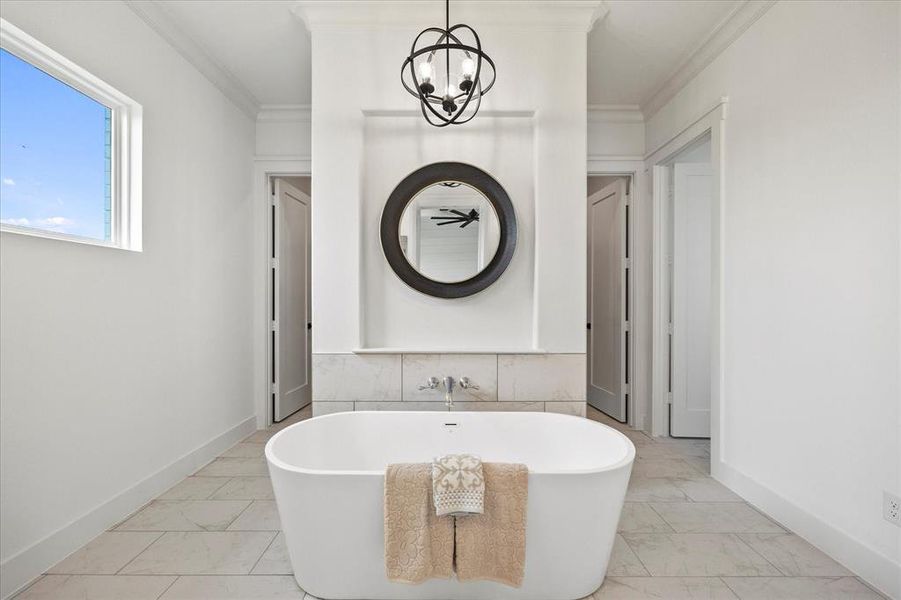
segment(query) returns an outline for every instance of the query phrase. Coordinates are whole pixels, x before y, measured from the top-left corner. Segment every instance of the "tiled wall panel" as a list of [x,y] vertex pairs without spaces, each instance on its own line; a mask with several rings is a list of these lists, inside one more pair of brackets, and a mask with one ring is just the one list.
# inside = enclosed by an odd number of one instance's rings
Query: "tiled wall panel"
[[429,377],[468,377],[479,389],[463,389],[457,385],[454,391],[455,410],[488,411],[544,411],[584,416],[586,411],[585,372],[585,354],[420,354],[315,354],[313,358],[313,416],[338,412],[358,410],[444,410],[444,388],[420,390]]

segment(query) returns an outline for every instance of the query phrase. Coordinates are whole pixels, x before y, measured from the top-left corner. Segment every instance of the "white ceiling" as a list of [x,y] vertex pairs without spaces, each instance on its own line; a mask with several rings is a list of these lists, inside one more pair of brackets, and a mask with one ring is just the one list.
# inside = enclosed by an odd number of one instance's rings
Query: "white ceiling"
[[[181,36],[190,40],[224,76],[232,87],[242,88],[243,95],[258,105],[309,104],[311,96],[311,53],[310,38],[302,23],[291,12],[292,0],[153,0],[155,4]],[[606,0],[608,12],[589,34],[588,80],[588,104],[643,105],[658,90],[744,0]]]
[[309,104],[311,96],[311,45],[309,35],[301,21],[290,12],[294,2],[281,0],[157,0],[179,28],[199,45],[219,67],[229,72],[259,104]]
[[606,0],[609,11],[604,19],[597,23],[589,36],[588,77],[588,104],[621,104],[644,105],[719,25],[728,16],[744,2],[740,0]]

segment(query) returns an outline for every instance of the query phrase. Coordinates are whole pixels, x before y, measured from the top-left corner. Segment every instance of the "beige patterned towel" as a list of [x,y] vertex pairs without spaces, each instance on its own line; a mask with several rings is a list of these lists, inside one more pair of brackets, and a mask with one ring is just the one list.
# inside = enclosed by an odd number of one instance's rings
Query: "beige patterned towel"
[[453,571],[454,533],[454,519],[450,517],[440,517],[435,514],[432,500],[431,467],[430,463],[389,465],[385,472],[384,505],[385,561],[387,577],[391,581],[415,584],[431,578],[451,578]]
[[485,490],[484,514],[468,516],[456,520],[455,544],[456,548],[456,571],[459,580],[490,580],[520,588],[524,574],[526,541],[526,518],[528,487],[528,468],[523,464],[483,463]]
[[435,510],[438,516],[448,515],[459,516],[483,513],[485,486],[481,458],[470,454],[451,454],[434,459],[431,472]]

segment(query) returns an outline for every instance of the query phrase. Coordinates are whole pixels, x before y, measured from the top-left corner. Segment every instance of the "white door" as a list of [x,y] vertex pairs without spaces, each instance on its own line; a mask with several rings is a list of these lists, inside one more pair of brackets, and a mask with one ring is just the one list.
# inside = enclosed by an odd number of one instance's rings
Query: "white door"
[[673,196],[672,349],[672,405],[670,419],[670,434],[675,437],[710,437],[711,345],[711,230],[713,179],[711,165],[704,163],[676,163],[674,167]]
[[311,230],[310,197],[293,186],[277,178],[273,203],[274,266],[273,279],[274,316],[273,331],[274,364],[273,418],[277,423],[311,402],[311,321],[310,266]]
[[621,422],[626,422],[627,418],[627,299],[628,272],[627,265],[627,226],[628,222],[627,181],[622,178],[589,197],[588,266],[587,392],[589,404]]

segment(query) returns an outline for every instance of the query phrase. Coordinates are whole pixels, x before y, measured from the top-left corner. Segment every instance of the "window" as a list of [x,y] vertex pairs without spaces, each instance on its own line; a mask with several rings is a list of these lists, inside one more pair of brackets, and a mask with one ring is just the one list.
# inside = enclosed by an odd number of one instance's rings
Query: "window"
[[0,18],[0,230],[136,250],[141,250],[140,204],[141,106]]

